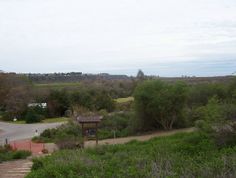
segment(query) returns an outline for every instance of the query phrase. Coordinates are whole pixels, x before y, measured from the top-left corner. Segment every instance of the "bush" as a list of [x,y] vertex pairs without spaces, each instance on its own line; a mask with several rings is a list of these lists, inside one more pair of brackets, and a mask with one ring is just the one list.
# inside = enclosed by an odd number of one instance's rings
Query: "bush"
[[32,139],[35,142],[59,142],[60,144],[60,141],[64,142],[68,139],[72,138],[76,138],[78,141],[81,137],[81,129],[79,125],[78,124],[71,121],[66,124],[64,124],[60,126],[57,128],[47,129],[42,132],[39,137],[36,137]]
[[43,168],[43,162],[41,160],[36,158],[37,159],[33,159],[33,164],[31,170],[37,170]]
[[23,159],[31,155],[31,152],[27,151],[23,151],[19,150],[19,151],[12,150],[10,146],[8,145],[4,146],[0,146],[0,163],[4,161],[7,161],[15,159]]
[[31,109],[29,109],[26,114],[25,117],[26,124],[27,123],[34,123],[41,122],[41,120],[45,117],[42,115],[38,114],[35,110]]
[[133,113],[116,113],[114,114],[105,116],[99,125],[98,134],[99,139],[113,138],[115,133],[116,138],[117,137],[124,137],[129,135],[132,134],[131,123],[132,125],[131,121],[133,116]]
[[226,123],[213,128],[213,132],[211,133],[213,138],[214,138],[216,144],[220,147],[231,146],[235,146],[236,144],[236,122],[228,122]]
[[22,159],[27,157],[31,155],[31,152],[22,150],[17,151],[13,152],[12,157],[14,159]]
[[236,145],[236,122],[234,119],[235,110],[233,106],[228,104],[221,103],[216,97],[212,97],[214,98],[209,99],[207,106],[203,106],[199,109],[198,110],[200,114],[199,115],[199,119],[202,119],[196,122],[196,126],[200,129],[200,131],[209,135],[219,147],[226,146],[232,146]]
[[140,128],[144,130],[149,130],[154,127],[157,128],[160,126],[166,130],[172,129],[173,125],[180,119],[184,110],[187,97],[187,88],[184,83],[180,83],[170,84],[162,81],[154,80],[152,81],[148,81],[144,82],[137,87],[134,94],[135,102],[135,108],[140,124]]
[[59,149],[71,149],[82,148],[82,140],[77,138],[64,138],[66,139],[61,139],[57,141],[56,140],[56,145],[57,145]]

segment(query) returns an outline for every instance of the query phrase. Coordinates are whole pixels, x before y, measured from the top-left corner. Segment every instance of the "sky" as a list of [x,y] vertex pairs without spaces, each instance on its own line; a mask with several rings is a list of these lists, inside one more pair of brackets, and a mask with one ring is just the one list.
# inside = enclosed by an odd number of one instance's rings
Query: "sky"
[[138,69],[142,69],[146,75],[173,76],[210,76],[229,75],[236,72],[236,0],[230,0],[108,0],[5,0],[0,0],[0,70],[22,73],[30,72],[35,73],[64,72],[103,73],[136,75]]

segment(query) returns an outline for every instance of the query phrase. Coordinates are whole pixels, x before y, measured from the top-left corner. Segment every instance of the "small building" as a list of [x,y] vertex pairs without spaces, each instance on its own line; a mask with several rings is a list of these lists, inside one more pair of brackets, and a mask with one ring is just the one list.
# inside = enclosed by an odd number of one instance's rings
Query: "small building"
[[77,120],[81,126],[82,130],[83,146],[84,146],[85,139],[86,140],[96,140],[96,146],[98,143],[98,136],[97,132],[98,128],[98,125],[101,121],[102,117],[100,116],[80,116],[76,118],[78,119]]
[[39,107],[45,109],[47,108],[47,103],[29,103],[28,105],[29,109],[31,107]]

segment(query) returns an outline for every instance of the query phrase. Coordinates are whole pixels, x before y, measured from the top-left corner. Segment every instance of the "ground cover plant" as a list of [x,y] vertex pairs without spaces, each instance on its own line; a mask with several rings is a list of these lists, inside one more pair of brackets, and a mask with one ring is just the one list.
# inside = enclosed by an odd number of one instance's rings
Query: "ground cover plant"
[[19,150],[19,151],[12,150],[10,146],[8,145],[4,145],[6,146],[0,146],[0,163],[6,161],[8,161],[18,159],[24,159],[32,154],[30,153],[32,152],[26,151]]
[[145,177],[149,178],[160,177],[201,177],[205,178],[214,177],[235,177],[236,173],[236,146],[219,148],[215,144],[209,137],[199,132],[192,133],[183,133],[161,138],[157,138],[144,142],[132,141],[128,144],[120,145],[100,146],[96,148],[92,148],[83,150],[79,149],[75,150],[63,150],[55,153],[51,156],[34,160],[32,171],[26,178],[39,178],[43,177],[48,178],[62,177],[73,178],[81,177],[85,178],[98,177],[108,178],[112,177],[116,178],[121,177]]

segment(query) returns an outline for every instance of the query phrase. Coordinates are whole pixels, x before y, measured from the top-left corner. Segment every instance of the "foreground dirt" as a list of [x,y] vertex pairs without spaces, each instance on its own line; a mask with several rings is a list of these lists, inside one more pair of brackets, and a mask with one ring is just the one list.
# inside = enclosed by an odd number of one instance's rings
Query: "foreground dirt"
[[[119,144],[123,144],[133,140],[142,141],[146,141],[152,138],[157,137],[167,136],[172,135],[177,133],[186,132],[193,132],[194,130],[194,128],[187,128],[185,129],[179,129],[168,131],[161,131],[152,133],[147,135],[138,136],[122,137],[124,138],[107,139],[98,141],[98,145],[102,145]],[[85,148],[92,147],[96,146],[96,142],[94,141],[86,141],[85,144]]]

